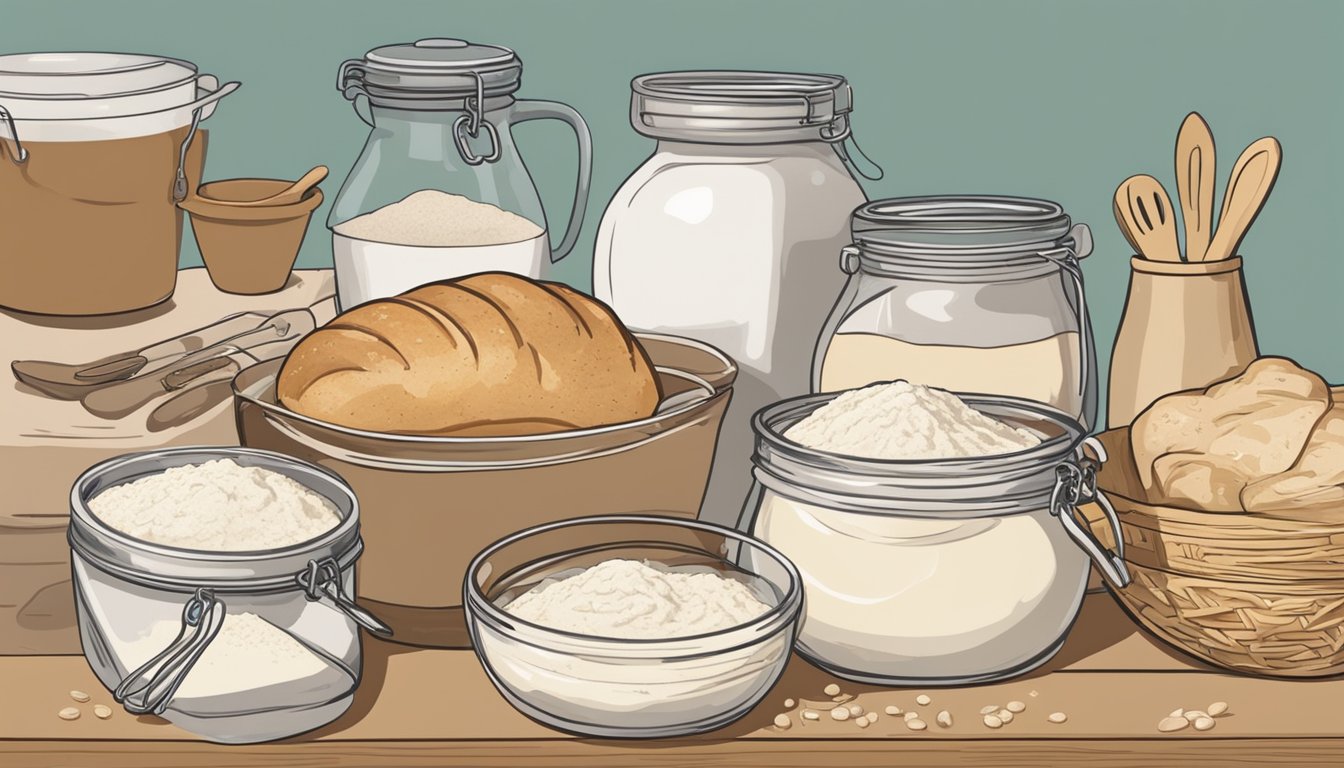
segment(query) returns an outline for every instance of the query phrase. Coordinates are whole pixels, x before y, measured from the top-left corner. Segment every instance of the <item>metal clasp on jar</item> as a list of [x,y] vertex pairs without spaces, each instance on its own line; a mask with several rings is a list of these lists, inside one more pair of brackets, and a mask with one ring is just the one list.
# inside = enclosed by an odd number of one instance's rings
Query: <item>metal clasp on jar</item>
[[[1092,449],[1097,458],[1084,454],[1077,462],[1065,461],[1056,467],[1056,481],[1050,498],[1050,512],[1060,520],[1070,538],[1086,552],[1108,580],[1118,589],[1129,585],[1131,577],[1123,558],[1124,548],[1122,532],[1116,512],[1106,496],[1097,487],[1097,471],[1107,459],[1106,451],[1099,441],[1092,437],[1084,438],[1083,447]],[[1115,543],[1115,551],[1107,549],[1096,537],[1088,527],[1080,523],[1076,515],[1080,506],[1096,502],[1109,523]]]
[[[184,606],[181,627],[175,639],[165,649],[125,677],[114,690],[114,698],[133,714],[162,714],[196,663],[221,630],[227,614],[227,606],[210,588],[198,588]],[[337,560],[327,558],[320,560],[309,560],[307,567],[293,577],[308,601],[315,602],[325,597],[340,611],[366,630],[385,637],[393,635],[391,628],[354,603],[344,591],[341,570]]]
[[221,629],[226,615],[225,606],[210,589],[199,588],[185,605],[182,616],[182,626],[176,638],[167,648],[127,675],[114,690],[114,698],[133,714],[162,714],[192,668]]
[[392,629],[363,608],[359,607],[344,591],[340,567],[334,559],[327,558],[320,561],[310,560],[307,569],[295,575],[295,580],[303,589],[306,598],[310,601],[318,601],[324,596],[330,599],[337,609],[345,614],[363,628],[379,636],[390,637],[393,633]]

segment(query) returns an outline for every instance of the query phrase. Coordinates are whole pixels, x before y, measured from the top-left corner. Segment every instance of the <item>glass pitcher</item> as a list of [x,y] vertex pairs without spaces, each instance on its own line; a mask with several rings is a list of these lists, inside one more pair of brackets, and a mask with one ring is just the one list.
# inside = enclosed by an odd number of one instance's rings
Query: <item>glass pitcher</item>
[[[424,283],[487,270],[505,270],[537,278],[546,277],[551,265],[567,255],[576,243],[586,208],[591,176],[591,137],[584,119],[563,103],[516,99],[523,65],[514,51],[503,47],[449,39],[429,39],[377,48],[340,66],[338,87],[372,129],[361,153],[333,203],[327,224],[332,230],[340,304],[345,308],[372,299],[396,294]],[[421,190],[437,190],[493,206],[532,222],[543,234],[527,243],[434,247],[398,241],[397,237],[344,237],[337,228],[352,219],[398,202]],[[513,125],[536,119],[558,119],[568,124],[577,135],[579,156],[576,192],[566,228],[555,248],[536,186],[513,140]]]

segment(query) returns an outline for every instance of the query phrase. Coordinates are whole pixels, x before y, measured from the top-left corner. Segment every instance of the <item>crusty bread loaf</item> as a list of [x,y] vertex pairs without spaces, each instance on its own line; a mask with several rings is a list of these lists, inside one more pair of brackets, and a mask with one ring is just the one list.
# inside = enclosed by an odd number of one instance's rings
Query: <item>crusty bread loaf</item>
[[1241,375],[1199,391],[1175,394],[1159,399],[1135,420],[1131,430],[1131,442],[1137,470],[1151,502],[1176,504],[1211,511],[1242,511],[1244,489],[1288,470],[1297,462],[1322,415],[1332,406],[1330,387],[1317,375],[1284,358],[1266,357],[1254,361]]
[[278,378],[277,395],[284,407],[316,419],[361,430],[403,434],[470,436],[540,434],[637,420],[653,414],[660,400],[659,384],[646,353],[606,306],[561,284],[536,282],[509,273],[485,273],[451,281],[422,286],[396,297],[370,302],[348,310],[301,341],[286,360]]

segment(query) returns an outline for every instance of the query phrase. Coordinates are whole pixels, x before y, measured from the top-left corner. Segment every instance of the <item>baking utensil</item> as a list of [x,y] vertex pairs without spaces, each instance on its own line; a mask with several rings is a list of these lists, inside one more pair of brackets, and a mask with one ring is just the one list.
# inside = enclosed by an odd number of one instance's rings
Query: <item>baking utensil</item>
[[259,207],[292,205],[301,201],[309,191],[327,177],[329,170],[325,165],[318,165],[292,183],[278,182],[289,185],[256,199],[247,199],[248,191],[266,189],[262,182],[274,184],[271,180],[253,179],[240,179],[214,182],[203,185],[198,191],[198,196],[214,203],[238,207]]
[[1276,181],[1282,160],[1281,145],[1272,137],[1264,137],[1252,143],[1239,157],[1233,169],[1226,191],[1219,219],[1219,226],[1209,246],[1205,260],[1210,261],[1225,259],[1235,255],[1249,228],[1261,210]]
[[213,381],[228,381],[243,367],[230,357],[218,357],[178,368],[163,376],[150,374],[136,378],[126,383],[97,390],[82,400],[85,409],[97,417],[108,419],[117,419],[132,413],[166,392],[176,392],[190,385]]
[[54,398],[66,400],[80,399],[94,387],[129,378],[155,363],[162,363],[209,347],[254,329],[269,318],[267,314],[256,312],[244,312],[230,315],[214,323],[150,345],[137,350],[118,353],[85,363],[71,364],[34,360],[14,361],[10,367],[17,380]]
[[227,376],[218,376],[214,373],[206,374],[156,407],[148,416],[146,425],[149,432],[155,433],[187,424],[229,399],[232,395],[230,380],[233,374],[229,372]]
[[1140,174],[1126,179],[1117,190],[1115,200],[1141,255],[1151,260],[1177,262],[1181,261],[1173,210],[1169,196],[1160,182],[1150,175]]
[[1214,140],[1208,125],[1198,112],[1191,112],[1182,123],[1176,142],[1175,169],[1178,192],[1185,228],[1186,246],[1185,255],[1188,262],[1203,261],[1213,234],[1213,204],[1215,188],[1216,160]]
[[1113,205],[1113,212],[1119,229],[1127,242],[1136,254],[1141,254],[1141,248],[1130,229],[1128,221],[1122,211],[1123,207],[1128,204],[1124,185],[1116,189]]
[[166,392],[179,390],[206,374],[219,370],[229,364],[229,356],[264,346],[267,353],[253,357],[258,360],[284,356],[300,338],[315,329],[316,321],[309,309],[299,309],[277,314],[255,329],[219,344],[186,356],[171,366],[95,389],[81,398],[82,405],[91,413],[102,418],[115,419],[128,415]]

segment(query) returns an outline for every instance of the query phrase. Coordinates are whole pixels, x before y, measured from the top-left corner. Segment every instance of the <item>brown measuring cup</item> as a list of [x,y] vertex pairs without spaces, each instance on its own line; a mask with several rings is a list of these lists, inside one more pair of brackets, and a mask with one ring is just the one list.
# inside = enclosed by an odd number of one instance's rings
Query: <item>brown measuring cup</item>
[[1111,357],[1107,423],[1111,428],[1126,426],[1155,400],[1169,393],[1202,387],[1240,372],[1259,355],[1239,257],[1207,262],[1152,261],[1136,256],[1131,259],[1132,269],[1126,304]]

